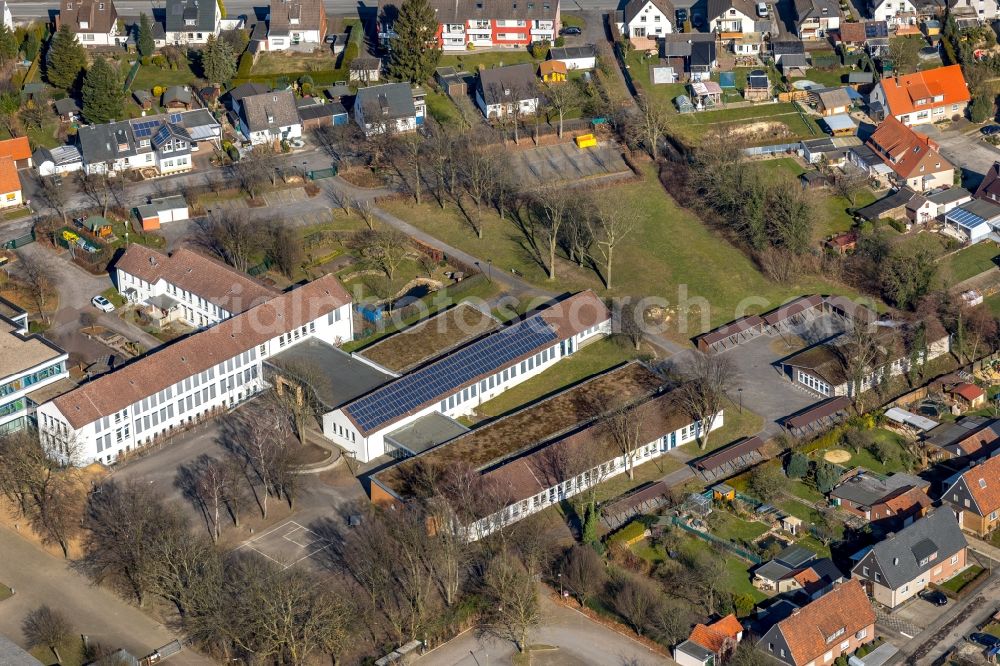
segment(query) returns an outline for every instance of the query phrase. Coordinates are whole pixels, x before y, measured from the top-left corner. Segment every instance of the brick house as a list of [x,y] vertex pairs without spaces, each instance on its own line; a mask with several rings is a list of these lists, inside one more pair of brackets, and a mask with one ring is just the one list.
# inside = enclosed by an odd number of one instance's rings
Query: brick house
[[858,560],[852,570],[852,578],[862,583],[870,596],[876,601],[889,608],[894,608],[930,586],[948,580],[966,567],[967,543],[953,511],[947,507],[943,507],[914,522],[897,533],[893,534],[852,558]]
[[861,584],[854,579],[837,585],[834,589],[803,607],[794,610],[790,616],[774,624],[757,643],[757,649],[781,663],[791,666],[822,666],[830,664],[839,656],[849,654],[875,638],[875,614]]
[[864,472],[852,476],[833,489],[828,495],[831,503],[850,514],[861,518],[878,527],[886,529],[901,529],[925,514],[932,503],[928,494],[929,482],[911,475],[900,473],[881,478]]
[[942,496],[941,500],[958,515],[958,523],[961,528],[982,537],[994,531],[1000,522],[1000,456],[993,456],[978,464],[974,464],[966,470],[946,482],[947,489]]
[[928,137],[915,131],[889,115],[881,124],[869,139],[866,145],[893,171],[895,184],[899,186],[905,186],[917,192],[922,192],[942,187],[949,187],[954,184],[954,167],[938,152],[939,144]]

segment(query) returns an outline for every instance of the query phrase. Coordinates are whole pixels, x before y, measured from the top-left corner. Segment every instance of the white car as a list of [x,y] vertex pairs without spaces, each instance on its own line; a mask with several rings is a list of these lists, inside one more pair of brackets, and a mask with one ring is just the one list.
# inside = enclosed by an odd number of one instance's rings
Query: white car
[[764,18],[768,17],[769,11],[766,2],[757,2],[757,13],[759,17]]
[[101,295],[94,296],[91,302],[95,307],[104,312],[113,312],[116,308],[108,299]]

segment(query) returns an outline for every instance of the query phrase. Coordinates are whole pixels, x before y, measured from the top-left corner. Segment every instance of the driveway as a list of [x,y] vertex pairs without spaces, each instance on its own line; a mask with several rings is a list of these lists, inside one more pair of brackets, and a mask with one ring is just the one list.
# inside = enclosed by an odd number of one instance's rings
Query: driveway
[[[58,609],[70,618],[73,632],[86,635],[92,640],[113,648],[123,647],[138,656],[143,656],[177,638],[162,625],[102,587],[95,586],[71,568],[67,561],[48,554],[6,528],[0,528],[0,581],[15,589],[15,595],[0,603],[0,634],[6,635],[19,644],[25,645],[20,625],[26,614],[44,603]],[[186,649],[170,663],[210,666],[214,662]]]
[[933,125],[920,125],[914,128],[940,143],[940,153],[962,171],[962,184],[968,189],[974,190],[995,162],[1000,159],[1000,150],[982,140],[978,128],[972,131],[968,130],[968,124],[960,123],[966,130],[950,128],[943,131]]
[[[532,656],[532,664],[551,666],[573,665],[602,666],[643,666],[661,664],[677,664],[673,660],[655,653],[640,643],[593,621],[575,610],[556,604],[542,589],[540,598],[543,623],[531,636],[532,644],[552,646],[559,649],[534,652]],[[510,642],[477,637],[475,631],[468,631],[449,642],[436,648],[414,662],[420,666],[481,666],[510,663],[515,650]]]

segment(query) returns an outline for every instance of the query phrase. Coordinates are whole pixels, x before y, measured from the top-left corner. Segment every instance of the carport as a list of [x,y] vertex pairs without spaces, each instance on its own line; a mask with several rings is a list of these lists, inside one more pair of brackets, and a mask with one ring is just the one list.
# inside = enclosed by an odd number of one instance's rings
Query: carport
[[729,349],[758,336],[763,333],[765,324],[764,319],[757,315],[750,315],[696,337],[695,342],[698,349],[704,352],[717,352]]
[[698,473],[704,480],[709,482],[730,477],[764,459],[761,450],[766,443],[758,436],[752,436],[721,449],[691,463]]
[[796,437],[806,435],[821,430],[842,420],[851,404],[851,400],[844,396],[839,396],[824,401],[816,405],[789,417],[784,420],[784,426]]

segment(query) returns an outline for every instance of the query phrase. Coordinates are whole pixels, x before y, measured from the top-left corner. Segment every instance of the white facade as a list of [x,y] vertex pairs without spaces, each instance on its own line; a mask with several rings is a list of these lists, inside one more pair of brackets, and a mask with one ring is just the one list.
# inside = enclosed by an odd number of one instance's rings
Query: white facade
[[711,19],[709,23],[710,32],[721,33],[736,33],[747,34],[755,32],[755,21],[754,17],[745,15],[735,8],[730,7],[726,12],[719,16]]
[[117,25],[114,25],[108,33],[84,31],[84,26],[81,26],[81,30],[75,33],[78,42],[85,47],[108,46],[116,46],[120,40],[117,31]]
[[289,35],[268,35],[266,46],[268,51],[279,51],[286,50],[293,46],[306,46],[310,45],[319,46],[323,41],[324,37],[318,29],[306,30],[296,30],[292,27]]
[[491,119],[507,117],[517,112],[520,116],[533,115],[538,107],[538,98],[523,99],[516,102],[512,102],[496,104],[487,104],[483,98],[481,91],[476,90],[476,103],[480,110],[486,118]]
[[[467,536],[470,541],[478,540],[503,527],[523,519],[582,492],[595,485],[626,472],[629,467],[637,466],[663,456],[669,451],[681,445],[695,440],[701,433],[700,423],[692,421],[681,428],[664,434],[638,448],[626,467],[626,455],[618,456],[572,478],[564,480],[529,498],[517,500],[500,511],[479,520],[467,527]],[[711,432],[724,426],[724,412],[719,412],[712,421]]]
[[243,124],[243,131],[251,145],[257,145],[272,144],[277,141],[281,141],[296,138],[302,137],[302,125],[300,122],[276,128],[257,131],[251,131]]
[[956,17],[963,18],[974,13],[977,18],[981,21],[990,21],[994,20],[1000,16],[1000,11],[997,0],[955,0],[957,1],[948,3],[951,11],[955,13]]
[[11,11],[8,2],[5,0],[0,0],[0,20],[8,30],[14,30],[14,24]]
[[[351,304],[347,303],[293,330],[246,349],[228,359],[167,386],[160,386],[143,398],[116,412],[75,428],[52,401],[38,407],[38,425],[43,444],[57,451],[63,442],[72,441],[78,447],[81,464],[96,462],[108,464],[127,454],[175,431],[246,400],[264,388],[262,365],[265,359],[291,344],[310,338],[316,338],[334,345],[353,338]],[[162,350],[144,358],[150,359]]]
[[161,277],[155,283],[151,283],[127,272],[120,268],[116,268],[116,286],[120,294],[132,303],[148,303],[149,300],[158,296],[168,296],[178,302],[180,306],[181,320],[190,327],[201,328],[214,325],[237,314],[210,302],[198,295],[168,282]]
[[323,434],[349,452],[359,461],[366,462],[390,452],[386,449],[384,436],[435,411],[454,418],[470,414],[483,403],[502,394],[507,390],[539,374],[562,359],[575,353],[581,345],[593,339],[610,334],[610,319],[602,323],[555,344],[518,363],[499,368],[494,374],[450,393],[441,395],[438,400],[416,412],[365,435],[354,425],[342,407],[323,415]]
[[916,9],[911,0],[883,0],[873,7],[871,20],[886,21],[890,27],[902,24],[916,24]]
[[22,191],[19,186],[17,190],[6,192],[0,192],[0,209],[17,206],[23,204]]
[[12,365],[20,365],[15,371],[9,366],[6,374],[0,378],[0,434],[21,429],[27,425],[29,417],[34,413],[35,405],[28,396],[39,389],[68,377],[68,354],[37,336],[28,336],[26,314],[22,312],[12,318],[0,319],[1,334],[0,348],[4,348],[4,356],[12,358]]
[[624,27],[623,31],[627,37],[638,37],[655,38],[673,32],[673,23],[674,17],[667,16],[650,0],[640,9]]

